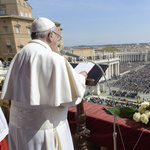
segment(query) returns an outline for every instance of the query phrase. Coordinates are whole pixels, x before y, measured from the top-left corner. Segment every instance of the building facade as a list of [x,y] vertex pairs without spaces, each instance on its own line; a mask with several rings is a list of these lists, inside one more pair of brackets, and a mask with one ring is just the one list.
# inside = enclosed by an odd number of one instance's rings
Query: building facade
[[[30,28],[32,23],[34,19],[32,13],[32,7],[25,1],[27,0],[0,0],[0,60],[3,61],[11,61],[11,60],[15,55],[18,52],[31,40],[30,33]],[[60,36],[61,34],[62,36],[62,30],[60,27],[61,24],[56,22],[54,22],[58,28]],[[58,49],[57,53],[63,46],[63,40],[60,40],[58,45]]]

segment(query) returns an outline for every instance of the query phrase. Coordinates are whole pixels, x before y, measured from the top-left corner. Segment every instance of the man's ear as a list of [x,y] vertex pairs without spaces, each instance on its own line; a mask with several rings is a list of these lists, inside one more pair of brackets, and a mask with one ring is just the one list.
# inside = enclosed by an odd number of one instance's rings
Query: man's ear
[[48,33],[48,38],[51,43],[52,40],[52,36],[53,34],[51,30],[49,34]]

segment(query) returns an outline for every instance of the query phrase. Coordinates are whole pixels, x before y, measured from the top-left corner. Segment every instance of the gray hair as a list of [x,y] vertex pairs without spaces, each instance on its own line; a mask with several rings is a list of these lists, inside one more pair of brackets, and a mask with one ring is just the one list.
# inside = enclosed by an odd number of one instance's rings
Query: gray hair
[[49,35],[50,31],[54,31],[55,27],[54,25],[54,27],[46,31],[40,32],[35,32],[31,33],[31,38],[34,39],[40,39],[42,40],[47,39],[45,38]]

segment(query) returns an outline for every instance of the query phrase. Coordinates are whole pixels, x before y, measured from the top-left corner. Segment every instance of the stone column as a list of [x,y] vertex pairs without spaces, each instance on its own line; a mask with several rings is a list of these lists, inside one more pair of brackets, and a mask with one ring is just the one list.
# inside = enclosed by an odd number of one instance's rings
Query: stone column
[[119,77],[120,73],[119,66],[119,61],[117,64],[117,74]]
[[132,61],[131,57],[131,53],[130,56],[130,63]]
[[110,66],[110,73],[112,79],[112,63]]
[[112,77],[114,74],[114,67],[113,69],[114,65],[113,67],[114,64],[112,64]]
[[142,52],[140,55],[140,61],[142,61]]
[[94,85],[94,93],[95,95],[99,95],[100,93],[100,87],[98,83],[95,87]]
[[76,63],[76,58],[74,58],[74,62]]
[[134,55],[132,53],[132,61],[134,61]]
[[108,64],[109,65],[108,70],[108,79],[111,79],[111,66],[112,65]]
[[118,70],[117,66],[117,62],[115,65],[115,75],[118,76],[118,71],[116,70]]
[[[109,69],[110,68],[106,69],[105,76],[106,74],[106,79],[109,79]],[[103,77],[101,78],[105,80],[105,78]]]
[[147,54],[145,54],[145,61],[147,61]]

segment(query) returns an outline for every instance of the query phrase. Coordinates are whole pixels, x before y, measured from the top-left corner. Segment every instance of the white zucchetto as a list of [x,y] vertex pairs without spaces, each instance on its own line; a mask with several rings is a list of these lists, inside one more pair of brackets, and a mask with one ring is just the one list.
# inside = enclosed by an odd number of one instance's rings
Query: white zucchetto
[[46,31],[49,30],[55,26],[54,22],[53,22],[50,20],[46,18],[42,17],[38,17],[38,18],[34,20],[31,26],[31,33],[40,32]]

